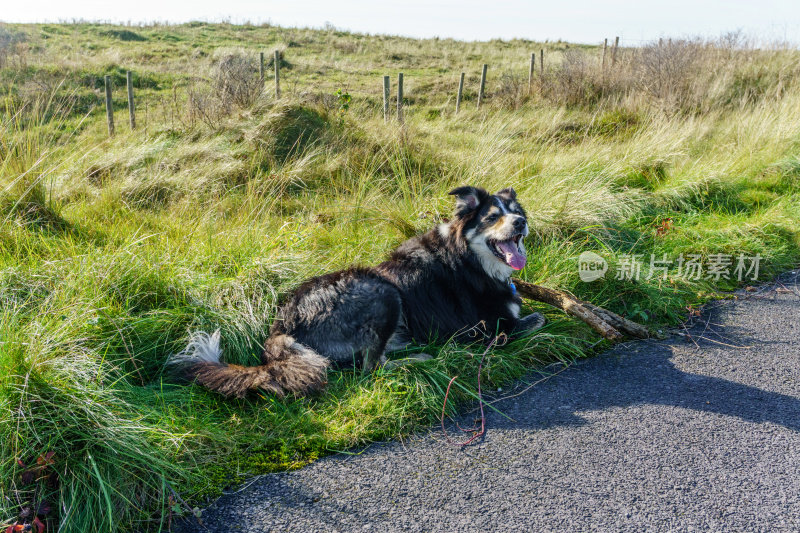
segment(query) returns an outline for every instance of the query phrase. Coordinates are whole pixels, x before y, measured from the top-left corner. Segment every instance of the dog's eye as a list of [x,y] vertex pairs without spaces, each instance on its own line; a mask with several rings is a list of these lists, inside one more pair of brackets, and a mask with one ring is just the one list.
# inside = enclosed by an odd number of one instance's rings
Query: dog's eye
[[499,216],[500,215],[494,214],[492,215],[491,215],[486,218],[487,222],[493,222],[497,220],[498,220]]

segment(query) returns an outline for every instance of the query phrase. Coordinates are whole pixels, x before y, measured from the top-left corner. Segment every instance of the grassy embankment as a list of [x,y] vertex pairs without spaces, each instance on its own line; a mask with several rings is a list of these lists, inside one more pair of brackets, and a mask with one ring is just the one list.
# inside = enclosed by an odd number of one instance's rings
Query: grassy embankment
[[[346,34],[339,31],[200,24],[140,28],[79,24],[0,27],[0,520],[15,521],[21,508],[48,501],[65,532],[164,528],[175,505],[171,487],[193,504],[250,475],[300,466],[334,450],[404,434],[437,419],[448,378],[458,373],[457,400],[473,398],[476,368],[470,346],[428,346],[436,361],[373,374],[332,372],[328,391],[315,399],[225,401],[198,388],[162,382],[164,358],[184,345],[190,330],[222,328],[227,360],[253,364],[279,298],[304,278],[355,263],[374,264],[406,237],[429,227],[450,212],[449,188],[461,184],[516,188],[531,217],[530,260],[522,278],[562,288],[656,328],[672,323],[718,290],[732,288],[734,281],[686,280],[673,269],[668,279],[615,280],[613,272],[621,254],[726,254],[762,255],[762,279],[796,263],[800,255],[800,92],[797,51],[752,49],[730,42],[674,42],[620,51],[617,64],[602,73],[597,48],[521,41],[477,43]],[[494,350],[482,378],[496,387],[546,362],[584,356],[603,345],[584,326],[542,308],[552,322],[539,336]],[[400,71],[406,73],[406,126],[382,123],[379,76]],[[258,50],[284,49],[283,100],[277,103],[253,78]],[[598,251],[612,262],[607,279],[586,285],[577,280],[576,257],[584,250]],[[109,73],[116,82],[117,136],[106,138],[100,79]],[[135,71],[139,130],[127,130],[123,83],[126,68]],[[527,59],[544,46],[546,71],[527,94]],[[490,63],[487,104],[474,109],[479,66]],[[459,71],[468,71],[466,100],[458,117],[452,112]],[[26,478],[38,456],[46,463],[35,477],[50,473],[51,484]],[[333,94],[338,88],[353,96],[349,105]]]

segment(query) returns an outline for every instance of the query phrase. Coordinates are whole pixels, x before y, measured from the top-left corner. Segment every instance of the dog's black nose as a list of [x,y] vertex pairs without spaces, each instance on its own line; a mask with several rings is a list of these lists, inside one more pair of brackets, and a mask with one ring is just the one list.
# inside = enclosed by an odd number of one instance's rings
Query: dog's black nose
[[522,231],[525,227],[526,223],[525,218],[519,217],[514,220],[513,225],[514,229]]

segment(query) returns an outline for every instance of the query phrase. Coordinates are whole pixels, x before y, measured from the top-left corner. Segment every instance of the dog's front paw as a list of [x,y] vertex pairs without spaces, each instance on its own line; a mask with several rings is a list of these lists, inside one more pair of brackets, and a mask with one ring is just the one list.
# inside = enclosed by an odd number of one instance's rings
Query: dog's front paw
[[547,323],[545,318],[540,312],[535,312],[519,320],[514,332],[515,335],[526,335],[535,331],[543,327]]

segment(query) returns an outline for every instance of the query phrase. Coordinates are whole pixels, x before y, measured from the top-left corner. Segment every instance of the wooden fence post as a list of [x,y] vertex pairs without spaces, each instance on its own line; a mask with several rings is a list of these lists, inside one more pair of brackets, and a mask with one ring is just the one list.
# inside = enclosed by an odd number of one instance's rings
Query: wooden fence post
[[604,72],[606,65],[606,56],[607,52],[608,40],[606,37],[604,40],[602,55],[601,67]]
[[488,65],[483,63],[479,91],[477,101],[477,107],[479,108],[481,104],[484,94],[486,77]]
[[403,108],[403,73],[399,73],[398,76],[397,101],[397,113],[398,121],[402,124],[404,123]]
[[456,114],[459,112],[463,94],[463,89],[465,77],[465,73],[461,71],[457,95],[456,106]]
[[528,89],[529,95],[532,91],[533,78],[535,70],[536,56],[535,52],[531,53],[529,71],[529,85]]
[[540,77],[544,77],[544,50],[540,48]]
[[280,93],[280,51],[276,49],[274,52],[274,62],[275,84],[275,94],[276,98],[280,98],[281,94]]
[[612,68],[616,63],[617,57],[617,53],[619,42],[619,36],[616,36],[614,46],[612,50]]
[[104,78],[105,88],[105,97],[106,111],[108,127],[109,136],[113,136],[115,131],[114,130],[113,104],[112,99],[112,95],[111,78],[107,74]]
[[261,82],[263,83],[264,79],[264,53],[260,51],[259,58],[259,74]]
[[136,127],[135,116],[135,106],[133,92],[132,74],[131,71],[127,71],[126,74],[128,105],[130,122],[130,126],[133,131]]
[[383,78],[383,106],[384,122],[387,123],[389,119],[389,113],[390,85],[390,76],[386,75]]

